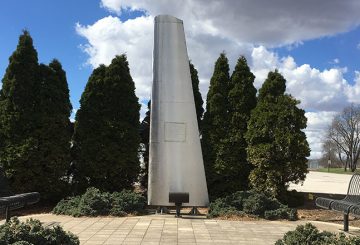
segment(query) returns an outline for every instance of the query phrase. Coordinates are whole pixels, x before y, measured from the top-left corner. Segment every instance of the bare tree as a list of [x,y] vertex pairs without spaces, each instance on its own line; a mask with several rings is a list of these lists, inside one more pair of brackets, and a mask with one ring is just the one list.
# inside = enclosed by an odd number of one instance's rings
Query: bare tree
[[348,166],[353,173],[356,169],[357,162],[360,154],[360,106],[352,104],[347,107],[339,114],[335,116],[330,127],[329,128],[328,137],[334,145],[338,154],[340,161],[344,163],[345,171]]
[[346,161],[346,158],[339,147],[334,143],[334,141],[329,138],[329,133],[326,138],[323,140],[324,142],[322,145],[322,150],[323,154],[321,158],[319,159],[320,163],[320,165],[324,167],[328,167],[328,161],[331,160],[331,167],[344,167],[344,170],[347,171],[347,167],[348,165]]

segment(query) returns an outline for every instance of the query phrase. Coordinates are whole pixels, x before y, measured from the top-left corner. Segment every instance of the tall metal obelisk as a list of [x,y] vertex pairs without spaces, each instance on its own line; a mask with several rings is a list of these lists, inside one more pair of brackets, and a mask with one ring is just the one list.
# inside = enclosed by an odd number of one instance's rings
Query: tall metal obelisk
[[183,23],[180,19],[167,15],[160,15],[155,17],[154,45],[153,58],[153,80],[151,102],[150,143],[149,169],[148,200],[149,205],[166,206],[175,205],[169,202],[169,192],[189,192],[189,202],[182,206],[207,206],[209,201],[200,141],[193,93]]

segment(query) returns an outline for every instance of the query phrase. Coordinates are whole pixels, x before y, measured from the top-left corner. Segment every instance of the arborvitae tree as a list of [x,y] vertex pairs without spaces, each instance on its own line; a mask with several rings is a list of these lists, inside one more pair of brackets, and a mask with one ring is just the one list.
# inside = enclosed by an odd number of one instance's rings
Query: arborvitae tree
[[290,182],[298,182],[304,179],[307,172],[307,158],[310,152],[305,133],[302,131],[306,126],[307,121],[304,110],[297,107],[300,102],[294,99],[291,95],[285,94],[286,86],[286,81],[281,74],[276,71],[269,73],[267,78],[259,92],[258,101],[257,105],[251,114],[246,135],[248,159],[255,167],[250,174],[250,182],[253,188],[259,191],[270,193],[273,196],[284,200],[286,197],[286,191]]
[[65,74],[59,62],[55,61],[48,67],[44,65],[39,66],[36,51],[33,46],[33,42],[29,33],[25,30],[19,39],[19,43],[16,50],[9,59],[9,65],[3,79],[3,86],[0,92],[0,133],[2,137],[2,145],[0,149],[0,163],[4,170],[14,192],[20,192],[39,191],[43,199],[54,201],[62,197],[64,184],[61,179],[65,176],[65,171],[69,162],[69,146],[70,136],[68,132],[69,118],[71,108]]
[[191,78],[193,91],[195,104],[199,131],[201,134],[201,125],[202,117],[204,112],[202,95],[201,94],[199,88],[199,83],[198,72],[197,70],[191,62],[189,62],[190,68]]
[[215,64],[214,72],[210,82],[209,90],[207,95],[206,108],[204,115],[202,126],[202,146],[207,182],[209,193],[211,197],[215,197],[218,193],[216,185],[217,186],[221,180],[215,169],[215,163],[219,146],[219,142],[226,137],[229,123],[228,110],[228,100],[227,98],[229,90],[229,67],[228,60],[225,54],[221,53]]
[[70,154],[70,145],[72,133],[71,128],[70,116],[72,108],[69,97],[69,91],[65,72],[62,68],[61,63],[57,60],[53,60],[48,66],[44,65],[40,65],[40,76],[42,79],[42,85],[39,95],[41,98],[40,106],[41,118],[41,131],[39,131],[39,147],[38,151],[39,163],[41,165],[43,173],[38,177],[43,179],[44,186],[41,188],[44,193],[43,198],[51,199],[55,201],[64,197],[65,188],[68,186],[65,177],[71,161]]
[[37,162],[37,154],[38,141],[35,131],[39,122],[39,101],[38,92],[40,88],[37,53],[33,45],[32,37],[25,30],[19,38],[19,42],[16,49],[9,59],[9,65],[6,70],[2,83],[0,106],[0,128],[2,140],[2,146],[0,150],[0,165],[4,168],[6,176],[10,181],[11,187],[14,192],[37,191],[35,183],[39,180],[39,168],[34,166]]
[[90,77],[80,101],[80,108],[76,115],[75,131],[73,141],[74,159],[76,168],[75,179],[78,183],[79,191],[83,190],[87,187],[92,186],[96,187],[104,191],[118,191],[124,188],[131,188],[139,175],[140,167],[138,156],[138,149],[140,141],[139,132],[139,114],[140,106],[137,98],[135,94],[135,86],[131,77],[126,55],[121,55],[114,58],[108,67],[101,65],[99,68],[95,69]]
[[[73,145],[71,150],[72,156],[72,167],[71,172],[74,186],[73,189],[75,193],[82,193],[88,187],[90,187],[90,176],[95,175],[97,169],[98,161],[99,144],[101,144],[101,140],[102,134],[99,134],[101,126],[106,125],[102,116],[105,107],[104,103],[105,99],[104,90],[104,82],[106,70],[106,66],[101,64],[98,68],[94,69],[87,83],[84,91],[82,94],[80,101],[80,107],[77,111],[75,116],[74,131],[72,141]],[[99,173],[101,168],[99,166]]]
[[218,194],[226,194],[235,192],[239,190],[244,190],[248,188],[248,179],[251,168],[250,162],[248,164],[246,151],[247,145],[244,137],[247,130],[247,123],[250,117],[251,111],[256,107],[256,93],[257,91],[253,84],[255,77],[247,64],[246,58],[241,56],[238,61],[230,81],[228,97],[228,109],[229,115],[228,128],[225,139],[221,140],[217,155],[215,166],[215,170],[218,174],[219,180],[216,186]]
[[141,171],[140,178],[140,183],[146,195],[148,187],[148,182],[149,152],[149,147],[150,129],[150,125],[151,101],[149,101],[148,104],[148,110],[145,115],[145,116],[140,125],[140,129],[141,147],[141,153],[144,165]]

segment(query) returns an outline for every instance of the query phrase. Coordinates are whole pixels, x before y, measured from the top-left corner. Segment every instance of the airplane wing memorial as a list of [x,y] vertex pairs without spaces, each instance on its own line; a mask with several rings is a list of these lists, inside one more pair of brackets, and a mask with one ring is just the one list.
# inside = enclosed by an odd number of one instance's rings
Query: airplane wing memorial
[[187,201],[182,204],[190,207],[207,206],[209,201],[200,141],[193,93],[183,24],[182,20],[166,15],[155,16],[153,63],[153,80],[151,100],[150,145],[149,168],[148,205],[167,206],[174,206],[177,197]]

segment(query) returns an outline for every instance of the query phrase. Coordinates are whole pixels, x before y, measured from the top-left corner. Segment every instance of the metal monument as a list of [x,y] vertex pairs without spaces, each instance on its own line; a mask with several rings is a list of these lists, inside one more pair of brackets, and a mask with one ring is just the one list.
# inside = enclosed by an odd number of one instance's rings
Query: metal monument
[[169,202],[169,193],[188,193],[188,202],[182,205],[192,207],[207,206],[209,201],[198,128],[192,85],[183,24],[182,20],[168,15],[160,15],[155,17],[153,64],[153,80],[151,102],[150,145],[148,194],[148,205],[171,206],[175,204]]

